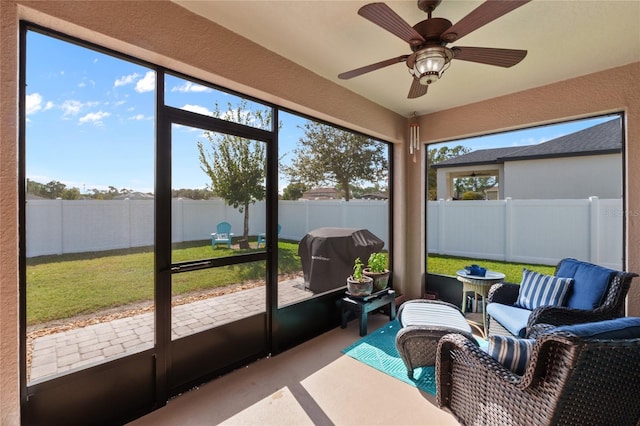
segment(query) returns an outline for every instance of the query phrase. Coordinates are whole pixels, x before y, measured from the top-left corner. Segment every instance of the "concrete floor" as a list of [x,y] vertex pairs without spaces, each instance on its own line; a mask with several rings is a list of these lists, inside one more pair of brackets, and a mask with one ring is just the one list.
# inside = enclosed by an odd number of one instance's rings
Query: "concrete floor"
[[[171,400],[166,406],[130,423],[130,426],[148,426],[257,425],[263,426],[306,425],[343,425],[347,426],[382,425],[404,426],[417,425],[458,425],[452,414],[437,408],[434,397],[343,354],[341,350],[359,339],[357,321],[353,320],[345,329],[337,328],[281,354],[252,363]],[[370,332],[389,322],[386,315],[374,314],[369,317],[368,326]]]

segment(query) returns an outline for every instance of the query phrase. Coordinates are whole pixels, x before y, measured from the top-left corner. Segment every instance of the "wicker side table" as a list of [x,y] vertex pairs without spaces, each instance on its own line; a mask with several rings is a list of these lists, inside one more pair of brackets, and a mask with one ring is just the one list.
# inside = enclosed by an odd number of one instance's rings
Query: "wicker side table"
[[468,291],[472,291],[476,295],[481,295],[483,299],[482,312],[483,337],[487,337],[486,316],[486,305],[485,305],[489,290],[492,285],[503,281],[505,277],[503,273],[492,271],[487,271],[484,277],[472,275],[468,274],[466,270],[460,270],[456,272],[457,276],[457,280],[462,282],[463,286],[461,308],[464,313],[465,296]]

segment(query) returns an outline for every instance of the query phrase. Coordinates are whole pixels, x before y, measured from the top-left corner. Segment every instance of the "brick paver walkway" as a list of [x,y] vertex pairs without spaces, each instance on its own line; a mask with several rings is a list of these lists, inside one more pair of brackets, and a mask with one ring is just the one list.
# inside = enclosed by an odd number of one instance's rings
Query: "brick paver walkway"
[[[154,337],[153,331],[154,314],[151,312],[49,335],[34,339],[29,380],[33,383],[42,379],[102,362],[110,358],[138,352],[153,347]],[[265,311],[265,291],[264,286],[216,297],[206,299],[172,308],[172,338],[176,339]],[[311,292],[301,290],[305,281],[301,277],[279,283],[279,307],[313,296]]]

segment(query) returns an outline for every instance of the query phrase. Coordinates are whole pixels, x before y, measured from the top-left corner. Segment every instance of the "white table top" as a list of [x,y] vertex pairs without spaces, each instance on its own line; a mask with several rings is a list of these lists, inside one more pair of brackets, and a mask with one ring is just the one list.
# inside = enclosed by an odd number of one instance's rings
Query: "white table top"
[[493,271],[487,271],[485,277],[481,276],[473,275],[469,274],[466,270],[458,270],[456,273],[458,276],[475,280],[488,280],[486,281],[495,280],[501,280],[505,278],[505,274],[499,272]]

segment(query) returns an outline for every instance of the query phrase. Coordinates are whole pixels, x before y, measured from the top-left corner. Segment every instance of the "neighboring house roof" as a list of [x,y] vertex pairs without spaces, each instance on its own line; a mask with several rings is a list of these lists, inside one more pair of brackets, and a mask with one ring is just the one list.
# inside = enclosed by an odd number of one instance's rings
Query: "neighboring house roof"
[[371,192],[373,193],[368,193],[364,194],[360,197],[358,198],[365,199],[369,199],[384,200],[388,199],[388,195],[384,193],[380,192]]
[[339,192],[336,188],[315,188],[308,191],[305,191],[302,196],[303,199],[333,199],[338,198]]
[[614,119],[604,123],[536,145],[479,150],[440,162],[431,166],[435,168],[442,167],[453,167],[465,165],[494,164],[510,161],[590,155],[598,155],[622,152],[622,133],[620,129],[621,119]]
[[155,199],[153,195],[135,191],[136,192],[125,193],[127,194],[121,194],[113,197],[114,200],[124,200],[128,199],[131,200],[150,200]]

